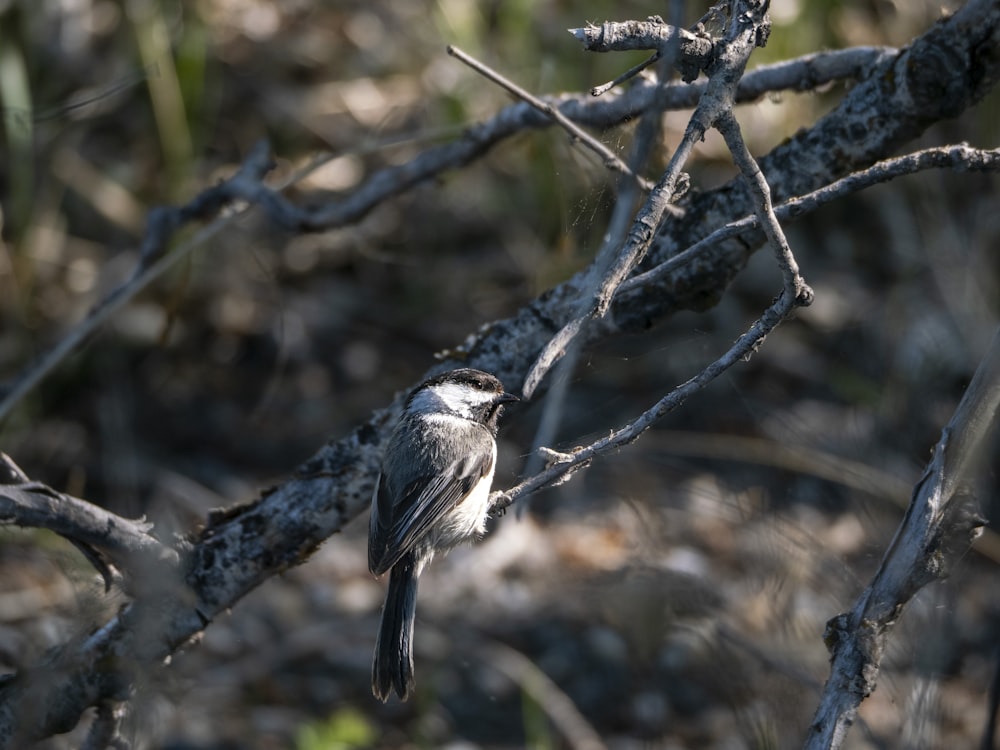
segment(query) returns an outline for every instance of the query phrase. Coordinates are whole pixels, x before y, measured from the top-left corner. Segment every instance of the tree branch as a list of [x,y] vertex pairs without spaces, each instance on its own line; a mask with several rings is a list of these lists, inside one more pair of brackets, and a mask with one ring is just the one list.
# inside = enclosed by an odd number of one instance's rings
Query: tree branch
[[[808,214],[829,203],[881,183],[929,169],[947,169],[958,172],[975,171],[989,172],[1000,171],[1000,149],[980,150],[964,145],[931,148],[879,162],[867,169],[861,170],[807,194],[790,199],[774,208],[778,220],[792,220]],[[751,214],[729,223],[651,269],[632,276],[620,286],[619,293],[629,292],[669,276],[672,272],[693,261],[701,253],[706,252],[725,240],[747,236],[760,226],[758,216]]]
[[[520,497],[542,488],[564,482],[574,473],[589,464],[595,456],[631,443],[657,421],[739,361],[748,358],[760,345],[766,336],[797,307],[811,304],[813,294],[800,275],[797,263],[771,206],[770,191],[759,168],[746,147],[732,112],[732,98],[736,83],[751,52],[767,36],[766,3],[755,7],[751,3],[749,8],[738,8],[725,44],[720,44],[714,57],[706,96],[691,120],[687,132],[700,139],[707,128],[716,125],[724,137],[754,199],[758,220],[763,227],[775,254],[784,284],[783,291],[757,322],[723,355],[695,377],[678,387],[625,427],[585,447],[563,453],[547,450],[550,464],[546,469],[509,490],[495,492],[492,497],[493,513],[501,513]],[[666,172],[671,174],[672,161]],[[637,222],[643,220],[641,210]],[[537,361],[531,372],[537,369]]]
[[686,83],[696,79],[700,72],[711,64],[715,48],[712,38],[702,29],[697,33],[666,23],[658,16],[653,16],[644,21],[606,22],[600,26],[589,23],[587,27],[568,30],[582,43],[587,51],[597,52],[653,50],[662,55],[670,48],[677,49],[676,54],[672,56],[672,64],[681,74]]
[[810,750],[840,747],[857,714],[860,703],[873,691],[892,627],[902,614],[905,605],[923,586],[946,575],[955,561],[967,552],[983,523],[973,488],[984,443],[996,428],[1000,399],[1000,331],[997,332],[954,414],[944,430],[925,473],[915,487],[909,507],[873,579],[849,612],[829,620],[824,638],[832,654],[831,671],[804,747]]
[[[881,58],[829,114],[758,160],[776,203],[810,192],[896,152],[901,145],[938,120],[954,116],[983,97],[1000,75],[1000,56],[988,54],[1000,46],[1000,6],[988,0],[972,0],[950,17],[939,22],[897,55]],[[712,306],[765,238],[759,231],[723,243],[699,259],[698,267],[683,269],[643,289],[641,296],[621,295],[614,309],[614,323],[618,331],[639,332],[679,309],[705,309]],[[733,219],[753,213],[753,206],[746,188],[736,180],[717,190],[690,195],[683,205],[685,217],[665,225],[644,262],[643,270],[654,267]],[[946,57],[950,64],[922,64],[924,54],[937,61]],[[934,86],[949,93],[939,101],[932,99]],[[647,305],[653,292],[657,292],[661,305]]]
[[[298,469],[294,477],[249,504],[213,519],[182,557],[183,587],[138,598],[86,639],[65,644],[43,665],[0,682],[0,748],[12,747],[74,726],[84,710],[105,700],[126,698],[135,676],[153,668],[263,580],[304,560],[319,544],[367,508],[383,442],[399,410],[399,400],[342,439],[328,444]],[[998,76],[1000,60],[985,51],[997,48],[999,7],[986,0],[974,0],[952,17],[939,23],[896,57],[874,52],[869,78],[848,92],[838,107],[814,126],[772,151],[759,162],[776,202],[814,190],[892,153],[898,145],[939,119],[955,115],[981,97]],[[262,183],[233,182],[227,200],[259,200],[268,213],[300,230],[324,228],[359,217],[377,203],[442,170],[464,164],[510,133],[550,123],[549,118],[519,103],[469,131],[460,142],[430,150],[407,165],[376,174],[348,199],[310,212],[297,208]],[[690,265],[617,295],[607,315],[585,332],[587,342],[625,331],[642,331],[680,308],[703,308],[718,298],[765,236],[759,230],[741,241],[722,243]],[[461,347],[445,355],[494,372],[509,385],[520,383],[545,343],[576,314],[582,274],[542,295],[512,317],[470,336]],[[745,184],[735,182],[717,190],[685,197],[685,215],[662,226],[643,263],[648,270],[712,230],[751,212],[755,202]],[[748,354],[797,302],[791,294],[782,294],[735,346],[702,374],[684,384],[632,423],[607,439],[623,445],[735,360]],[[580,123],[599,114],[607,124],[638,113],[655,97],[655,85],[639,80],[624,96],[555,99],[564,113]],[[960,529],[969,520],[956,517],[943,526]],[[677,98],[694,96],[698,87],[681,87]],[[916,51],[948,64],[923,64]],[[144,267],[143,274],[170,256],[165,254]],[[931,93],[947,92],[940,107]],[[0,414],[11,407],[5,399]]]
[[[582,301],[585,308],[553,336],[543,349],[524,380],[523,393],[526,398],[531,397],[544,376],[562,356],[591,319],[606,315],[617,290],[646,254],[661,223],[682,182],[682,169],[697,143],[704,139],[705,134],[726,112],[731,113],[736,89],[750,55],[769,26],[766,16],[766,4],[747,3],[749,10],[733,13],[724,38],[712,46],[713,52],[706,71],[709,77],[707,86],[664,173],[650,192],[633,222],[621,249],[602,263],[602,252],[592,272],[596,280],[598,274],[602,277],[594,290],[586,289]],[[668,36],[658,50],[672,59],[665,45],[673,38]]]
[[[138,263],[132,276],[91,309],[85,319],[54,347],[12,381],[0,387],[0,420],[7,416],[20,400],[67,356],[82,345],[114,313],[177,262],[228,225],[234,217],[246,210],[245,206],[228,215],[223,212],[241,200],[262,208],[276,224],[298,231],[319,231],[355,223],[379,204],[447,170],[456,169],[476,159],[499,142],[526,129],[550,126],[552,119],[525,102],[507,107],[494,117],[469,129],[461,140],[427,150],[407,164],[378,171],[344,200],[312,209],[298,207],[280,195],[285,186],[270,187],[261,180],[273,165],[266,142],[257,143],[233,178],[205,190],[184,206],[155,208],[150,212]],[[886,58],[892,50],[867,47],[805,56],[797,60],[764,67],[750,73],[740,82],[736,101],[752,101],[767,92],[788,89],[803,90],[805,82],[814,87],[835,80],[860,77],[877,61]],[[608,128],[642,114],[660,88],[663,110],[694,106],[704,91],[704,85],[680,85],[661,87],[654,81],[640,81],[624,95],[595,101],[589,96],[569,95],[542,98],[580,125]],[[177,230],[191,221],[208,219],[217,217],[185,244],[165,252]],[[318,158],[313,167],[326,161]]]
[[600,157],[606,168],[616,171],[634,180],[645,190],[651,189],[652,185],[638,174],[607,147],[584,131],[552,104],[531,94],[488,66],[482,63],[455,46],[449,45],[447,49],[448,54],[459,60],[469,67],[544,114],[569,133],[572,138],[581,143]]
[[152,525],[142,520],[131,520],[116,515],[86,501],[58,492],[42,483],[30,481],[6,454],[0,452],[0,524],[48,529],[65,538],[78,547],[104,578],[106,590],[119,581],[130,589],[127,572],[136,563],[145,558],[147,565],[166,563],[175,567],[178,562],[178,553],[163,544],[150,533]]

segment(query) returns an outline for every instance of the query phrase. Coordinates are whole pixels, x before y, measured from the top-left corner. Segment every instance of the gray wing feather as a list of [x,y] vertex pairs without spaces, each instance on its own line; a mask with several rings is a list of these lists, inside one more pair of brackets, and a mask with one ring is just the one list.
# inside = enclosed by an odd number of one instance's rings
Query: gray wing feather
[[470,490],[493,469],[492,438],[485,428],[470,423],[467,434],[457,441],[468,448],[466,455],[445,463],[445,458],[426,445],[392,445],[393,450],[411,450],[413,455],[423,458],[408,465],[411,470],[400,476],[382,474],[379,478],[373,499],[369,538],[369,568],[376,575],[384,573],[419,542],[442,517],[464,499]]

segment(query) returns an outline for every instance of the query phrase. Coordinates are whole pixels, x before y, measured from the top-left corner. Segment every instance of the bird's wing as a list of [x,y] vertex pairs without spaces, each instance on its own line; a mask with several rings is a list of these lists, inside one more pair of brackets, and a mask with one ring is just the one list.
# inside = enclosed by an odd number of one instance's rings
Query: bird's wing
[[370,526],[369,545],[369,568],[377,575],[387,571],[408,551],[449,511],[462,502],[479,481],[491,473],[494,461],[492,439],[485,429],[477,425],[469,434],[473,440],[467,455],[442,468],[435,467],[432,461],[422,472],[405,484],[397,496],[393,495],[390,482],[381,476],[377,487]]

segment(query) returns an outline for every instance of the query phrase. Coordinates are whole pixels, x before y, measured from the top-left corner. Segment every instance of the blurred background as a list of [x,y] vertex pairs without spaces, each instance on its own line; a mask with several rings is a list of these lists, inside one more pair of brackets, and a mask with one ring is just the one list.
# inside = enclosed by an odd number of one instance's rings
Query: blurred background
[[[441,559],[423,576],[416,633],[417,696],[382,706],[369,693],[369,668],[384,584],[366,572],[366,517],[326,543],[307,563],[265,584],[207,630],[204,639],[138,687],[131,732],[139,748],[579,748],[595,735],[612,748],[783,748],[800,746],[828,671],[823,624],[851,606],[879,563],[916,481],[996,326],[1000,224],[994,175],[928,173],[869,190],[786,227],[816,302],[768,338],[763,348],[634,444],[532,501],[530,515],[500,519],[485,542]],[[335,201],[383,166],[402,163],[505,107],[509,98],[444,53],[454,43],[537,94],[584,90],[613,78],[645,56],[586,54],[565,30],[591,21],[641,19],[665,9],[636,2],[421,2],[0,0],[0,93],[4,126],[0,157],[0,381],[8,381],[60,339],[134,267],[148,209],[183,202],[233,171],[256,140],[269,137],[283,178],[323,151],[335,158],[294,187],[298,201]],[[209,509],[251,499],[418,380],[440,352],[584,267],[599,245],[614,197],[612,180],[596,159],[555,129],[522,133],[471,165],[380,206],[354,227],[292,237],[251,214],[215,236],[132,302],[0,423],[0,445],[31,477],[129,516],[148,515],[165,534],[195,529]],[[920,592],[895,630],[878,684],[846,748],[977,747],[987,720],[987,690],[998,660],[997,558],[987,546],[968,555],[947,581]],[[610,341],[585,353],[572,381],[559,446],[579,445],[625,423],[724,351],[781,289],[772,258],[761,251],[714,310],[680,314],[642,338]],[[46,532],[0,530],[0,673],[30,662],[115,609],[76,550]],[[904,45],[940,17],[940,3],[774,0],[774,32],[749,67],[819,50],[862,44]],[[818,93],[776,95],[737,110],[753,150],[761,155],[832,107],[845,92],[838,84]],[[912,147],[967,141],[980,148],[999,145],[998,98],[995,94],[957,120],[936,126]],[[523,465],[541,411],[538,403],[512,409],[503,423],[499,485],[512,484]],[[735,174],[719,138],[707,137],[689,167],[695,189],[710,189]],[[689,112],[666,114],[665,153],[676,143]],[[599,137],[625,156],[633,129],[623,126]],[[992,485],[984,490],[984,515],[998,515]],[[77,746],[79,730],[46,746]],[[687,25],[708,8],[689,1]]]

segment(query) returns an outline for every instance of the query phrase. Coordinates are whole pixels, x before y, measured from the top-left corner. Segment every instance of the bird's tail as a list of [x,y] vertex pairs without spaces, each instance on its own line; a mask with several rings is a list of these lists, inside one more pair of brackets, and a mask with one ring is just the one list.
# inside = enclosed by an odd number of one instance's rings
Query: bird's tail
[[376,698],[386,702],[393,687],[401,700],[406,700],[414,687],[413,668],[413,636],[417,591],[417,572],[412,555],[406,555],[392,567],[374,655],[372,673],[372,691]]

